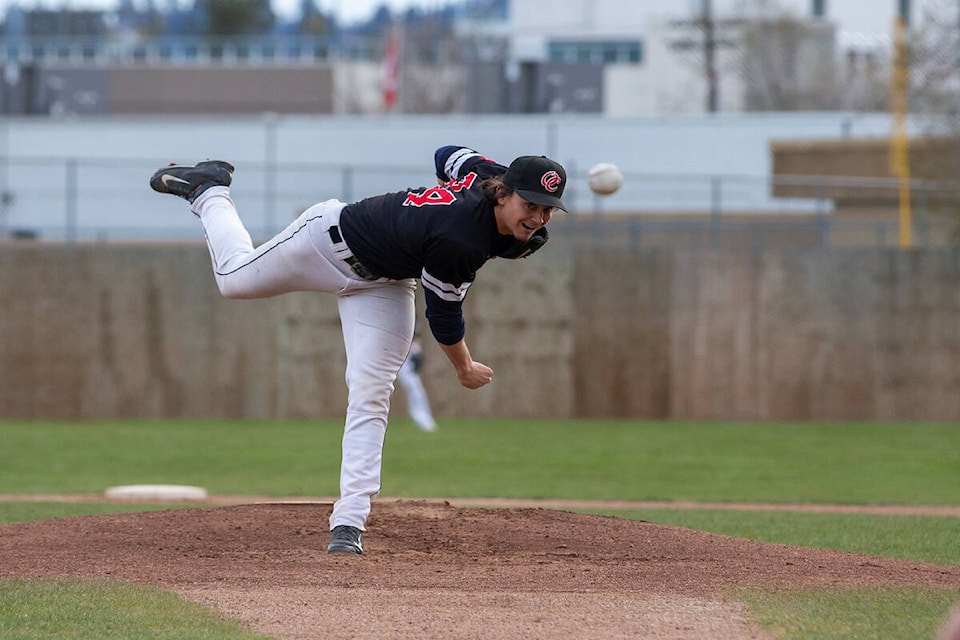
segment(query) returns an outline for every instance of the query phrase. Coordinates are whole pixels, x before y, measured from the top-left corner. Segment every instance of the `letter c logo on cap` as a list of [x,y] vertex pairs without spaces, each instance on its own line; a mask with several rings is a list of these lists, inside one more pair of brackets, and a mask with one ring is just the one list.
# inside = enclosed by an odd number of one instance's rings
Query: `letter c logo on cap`
[[556,192],[562,183],[562,179],[556,171],[549,171],[542,176],[541,183],[546,190],[551,193]]

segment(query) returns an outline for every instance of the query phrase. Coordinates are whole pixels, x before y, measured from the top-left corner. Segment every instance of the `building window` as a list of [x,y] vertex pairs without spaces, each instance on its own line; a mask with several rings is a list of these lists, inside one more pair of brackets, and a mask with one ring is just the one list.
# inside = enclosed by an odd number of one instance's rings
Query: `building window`
[[548,58],[550,62],[570,64],[578,63],[597,64],[639,64],[642,59],[642,43],[638,41],[551,41],[548,46]]

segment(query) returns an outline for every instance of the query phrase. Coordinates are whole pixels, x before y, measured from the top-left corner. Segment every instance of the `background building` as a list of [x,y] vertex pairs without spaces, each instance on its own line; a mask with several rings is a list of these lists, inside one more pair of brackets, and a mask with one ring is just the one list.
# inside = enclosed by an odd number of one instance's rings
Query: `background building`
[[[437,113],[586,113],[633,116],[751,110],[756,111],[862,109],[886,109],[890,50],[838,31],[825,0],[789,3],[710,1],[555,0],[548,11],[535,0],[465,0],[438,8],[392,15],[385,9],[359,25],[341,25],[307,1],[302,15],[288,21],[252,15],[229,32],[196,12],[170,5],[166,11],[122,1],[115,11],[27,10],[14,6],[5,14],[0,60],[3,66],[2,113],[40,115],[158,113],[288,113],[292,114]],[[397,43],[395,77],[384,78],[384,63],[392,37]],[[384,81],[396,83],[396,99],[384,102]]]

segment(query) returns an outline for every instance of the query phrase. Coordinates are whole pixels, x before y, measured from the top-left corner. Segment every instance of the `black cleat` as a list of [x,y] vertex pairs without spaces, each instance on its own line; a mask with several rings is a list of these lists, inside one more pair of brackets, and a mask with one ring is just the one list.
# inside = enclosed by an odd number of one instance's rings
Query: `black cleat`
[[192,204],[196,198],[209,188],[215,186],[227,186],[231,184],[234,168],[230,163],[214,160],[201,162],[193,166],[172,164],[156,171],[150,180],[150,185],[153,190],[161,193],[170,194],[183,198]]
[[327,549],[328,553],[346,553],[358,555],[363,553],[361,540],[362,536],[362,531],[358,528],[346,525],[340,525],[333,528],[331,540]]

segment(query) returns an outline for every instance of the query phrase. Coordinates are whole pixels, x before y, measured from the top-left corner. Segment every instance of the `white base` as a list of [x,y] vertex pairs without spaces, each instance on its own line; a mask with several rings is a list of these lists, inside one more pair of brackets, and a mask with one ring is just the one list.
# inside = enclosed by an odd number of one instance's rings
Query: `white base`
[[105,496],[112,499],[133,500],[202,501],[208,498],[207,490],[201,487],[174,485],[145,484],[143,485],[132,485],[112,487],[105,490]]

